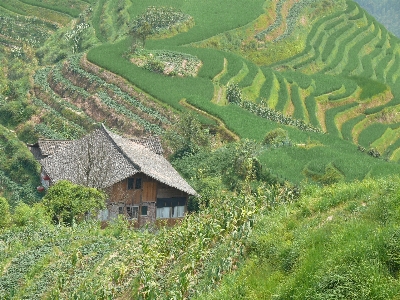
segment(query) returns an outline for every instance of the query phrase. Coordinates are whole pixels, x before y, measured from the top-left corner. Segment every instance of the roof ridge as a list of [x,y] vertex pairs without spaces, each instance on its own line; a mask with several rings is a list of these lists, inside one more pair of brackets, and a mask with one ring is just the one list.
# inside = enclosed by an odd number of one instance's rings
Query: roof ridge
[[[136,168],[141,172],[142,172],[142,168],[136,163],[132,161],[132,160],[118,144],[110,134],[112,132],[108,131],[108,130],[102,122],[101,127],[101,129],[105,132],[107,136],[113,144],[117,149],[124,157],[126,159]],[[123,137],[118,135],[119,134],[112,133],[114,134],[123,139],[124,139]]]

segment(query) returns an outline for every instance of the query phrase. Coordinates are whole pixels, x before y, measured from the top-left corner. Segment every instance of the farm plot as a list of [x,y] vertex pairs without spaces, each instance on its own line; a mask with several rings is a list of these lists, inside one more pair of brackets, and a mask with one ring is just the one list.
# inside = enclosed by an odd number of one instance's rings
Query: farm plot
[[359,144],[367,148],[371,147],[372,144],[377,140],[382,137],[385,132],[388,128],[388,124],[374,123],[365,128],[361,131],[358,137],[358,144]]
[[[108,84],[103,80],[83,70],[78,71],[74,74],[86,74],[88,77],[72,77],[74,65],[76,70],[76,62],[80,60],[77,58],[74,63],[70,64],[71,71],[62,63],[60,63],[50,71],[48,80],[51,88],[58,94],[67,99],[85,111],[85,114],[98,121],[104,120],[108,120],[112,126],[124,128],[130,133],[135,133],[142,131],[156,133],[161,133],[162,129],[161,124],[167,125],[170,124],[168,119],[152,109],[144,105],[114,85]],[[92,86],[92,90],[84,83],[88,82]],[[99,88],[93,89],[93,82]]]
[[0,7],[0,36],[7,39],[7,41],[21,45],[25,43],[35,47],[38,47],[42,45],[58,27],[57,25],[35,18],[17,15],[8,12],[4,9]]
[[360,115],[358,116],[353,118],[343,123],[341,128],[341,132],[343,139],[350,141],[353,141],[353,130],[354,126],[365,119],[367,117],[364,115]]
[[1,7],[11,12],[24,16],[35,17],[42,20],[46,22],[56,23],[63,26],[67,24],[71,21],[71,17],[62,13],[52,10],[47,9],[33,5],[26,4],[18,0],[10,0],[6,1],[0,1],[0,7]]
[[359,103],[349,103],[349,104],[329,109],[325,111],[325,121],[327,132],[336,136],[342,137],[336,123],[336,116],[339,114],[351,109],[352,108],[359,105],[357,104]]

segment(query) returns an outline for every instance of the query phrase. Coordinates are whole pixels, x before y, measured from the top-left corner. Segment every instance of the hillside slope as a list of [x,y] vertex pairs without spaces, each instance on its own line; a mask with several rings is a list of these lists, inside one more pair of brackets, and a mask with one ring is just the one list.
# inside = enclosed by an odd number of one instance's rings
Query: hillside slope
[[258,218],[252,233],[247,242],[247,257],[243,265],[235,272],[226,276],[218,288],[194,299],[379,299],[397,299],[400,291],[399,274],[399,214],[399,178],[375,181],[370,180],[349,184],[343,184],[321,189],[310,189],[294,204],[282,206]]

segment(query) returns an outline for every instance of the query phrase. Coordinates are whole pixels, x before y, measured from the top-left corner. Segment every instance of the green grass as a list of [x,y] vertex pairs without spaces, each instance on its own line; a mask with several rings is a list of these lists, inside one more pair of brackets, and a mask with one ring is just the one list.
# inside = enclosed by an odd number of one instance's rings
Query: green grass
[[52,10],[65,14],[69,15],[72,17],[77,18],[81,12],[85,10],[88,6],[89,5],[85,2],[77,0],[70,0],[67,2],[62,2],[54,0],[47,0],[43,1],[35,0],[18,0],[20,1],[27,4],[47,9]]
[[221,84],[225,85],[234,77],[239,74],[243,67],[244,62],[243,61],[239,56],[229,53],[225,53],[224,55],[227,60],[227,74],[226,72],[219,81]]
[[361,100],[370,99],[377,95],[381,94],[387,90],[387,86],[383,83],[375,80],[372,80],[368,78],[356,76],[354,76],[349,78],[353,80],[361,87],[362,91],[359,97],[360,99]]
[[26,4],[17,0],[8,0],[6,2],[1,0],[0,6],[14,13],[26,16],[33,16],[44,20],[50,22],[55,22],[62,25],[66,25],[71,19],[71,17],[60,13],[55,11],[50,10],[39,7]]
[[336,115],[352,108],[359,105],[357,104],[359,103],[349,103],[349,104],[333,108],[330,109],[325,112],[326,128],[328,133],[336,136],[340,136],[341,138],[341,132],[339,132],[339,130],[336,125],[335,119]]
[[244,88],[252,85],[253,83],[253,81],[257,75],[259,71],[259,70],[258,66],[251,62],[247,61],[246,60],[247,67],[249,71],[248,72],[244,78],[238,83],[240,88]]
[[382,136],[388,128],[388,125],[379,123],[374,123],[365,128],[360,134],[358,138],[358,143],[363,146],[367,148],[370,147],[371,144]]
[[349,120],[342,124],[341,133],[343,137],[344,140],[352,141],[353,139],[352,131],[355,125],[365,119],[366,116],[364,115],[360,115],[356,117]]
[[243,299],[375,299],[380,300],[397,298],[400,288],[397,278],[398,271],[395,256],[397,252],[399,219],[397,214],[391,213],[399,209],[398,198],[399,178],[387,178],[378,181],[368,180],[351,184],[339,184],[329,188],[312,188],[296,203],[282,207],[263,216],[256,225],[248,242],[249,256],[237,271],[227,276],[217,288],[200,295],[196,300],[205,299]]
[[295,109],[293,114],[293,118],[307,121],[306,115],[303,107],[303,103],[300,95],[300,91],[298,86],[294,84],[292,85],[291,86],[291,99]]
[[305,105],[307,109],[310,123],[314,126],[318,128],[322,127],[321,126],[317,117],[317,110],[315,98],[312,96],[308,96],[305,100]]

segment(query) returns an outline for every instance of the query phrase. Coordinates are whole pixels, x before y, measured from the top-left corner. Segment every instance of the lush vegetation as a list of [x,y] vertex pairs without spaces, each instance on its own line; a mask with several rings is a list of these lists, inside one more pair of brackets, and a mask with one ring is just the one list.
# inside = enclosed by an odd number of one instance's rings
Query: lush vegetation
[[[299,0],[212,1],[176,0],[117,1],[105,0],[6,0],[0,4],[0,298],[11,299],[232,299],[360,299],[389,299],[398,294],[398,219],[396,215],[399,184],[400,139],[399,118],[400,41],[353,0]],[[39,166],[24,143],[36,143],[39,138],[60,139],[78,139],[101,124],[123,135],[157,134],[162,136],[166,152],[174,166],[203,197],[191,199],[188,208],[192,213],[174,228],[146,227],[132,231],[125,220],[119,218],[105,230],[94,219],[104,200],[104,194],[65,182],[52,187],[45,196],[36,189],[39,184]],[[391,1],[375,3],[359,0],[360,4],[382,8]]]

